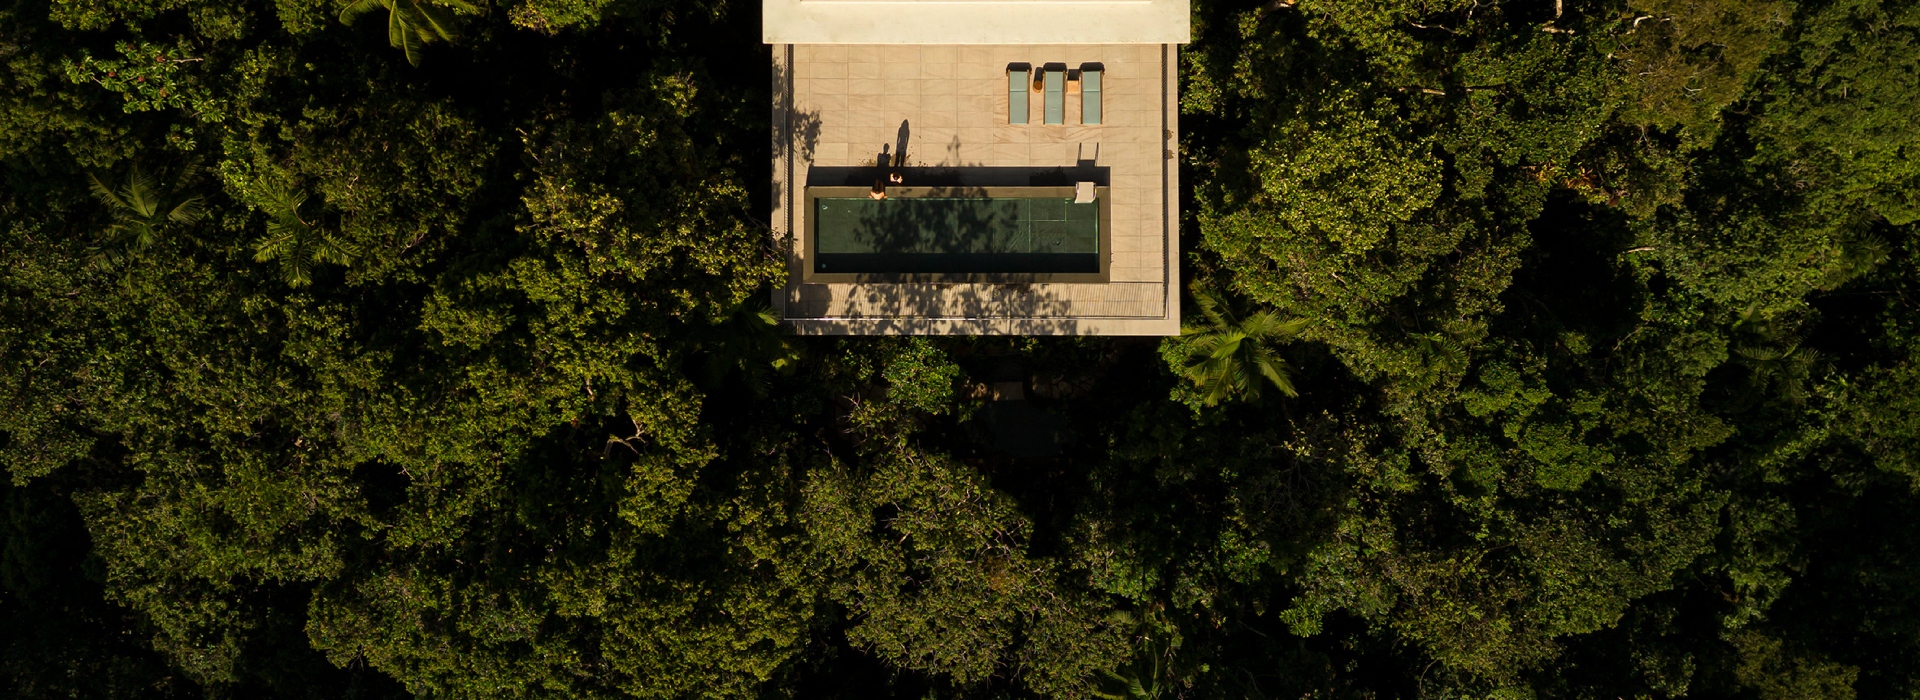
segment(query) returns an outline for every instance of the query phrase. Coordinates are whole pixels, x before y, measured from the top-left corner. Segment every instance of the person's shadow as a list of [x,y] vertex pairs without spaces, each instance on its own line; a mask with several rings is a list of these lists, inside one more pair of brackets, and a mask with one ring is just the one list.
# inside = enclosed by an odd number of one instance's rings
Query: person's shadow
[[899,128],[896,142],[892,159],[893,164],[897,167],[905,167],[908,163],[907,159],[910,133],[910,129],[908,120],[903,120]]

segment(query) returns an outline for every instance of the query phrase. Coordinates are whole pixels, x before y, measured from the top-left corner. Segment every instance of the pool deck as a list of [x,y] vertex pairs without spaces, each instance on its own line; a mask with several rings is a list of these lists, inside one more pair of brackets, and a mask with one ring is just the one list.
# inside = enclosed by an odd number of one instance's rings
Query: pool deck
[[[1177,144],[1176,45],[1167,44],[1063,45],[853,45],[774,44],[773,49],[774,125],[774,230],[781,241],[790,241],[789,285],[775,294],[776,308],[798,334],[848,334],[1171,335],[1179,332],[1177,245]],[[1111,216],[1107,282],[1007,284],[977,283],[805,283],[806,232],[805,185],[842,185],[854,168],[872,168],[883,145],[895,152],[904,141],[907,167],[999,179],[979,185],[1004,184],[1007,177],[1094,179],[1107,188]],[[1041,124],[1042,95],[1030,93],[1030,124],[1007,124],[1009,63],[1104,64],[1103,125],[1080,125],[1079,95],[1068,95],[1065,125]]]

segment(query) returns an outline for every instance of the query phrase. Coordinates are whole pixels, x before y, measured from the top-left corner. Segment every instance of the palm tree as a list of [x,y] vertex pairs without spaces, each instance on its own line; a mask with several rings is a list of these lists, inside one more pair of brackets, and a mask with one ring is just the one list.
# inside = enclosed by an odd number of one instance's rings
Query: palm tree
[[410,64],[418,66],[423,45],[439,40],[451,41],[455,38],[453,10],[478,13],[477,7],[462,0],[352,0],[340,13],[339,18],[344,23],[350,24],[359,16],[376,9],[386,9],[390,45],[403,51]]
[[311,283],[311,272],[315,264],[331,264],[349,265],[359,250],[349,242],[341,240],[304,219],[299,210],[308,197],[304,191],[291,191],[281,188],[269,194],[272,198],[264,210],[270,216],[267,226],[267,237],[256,244],[254,260],[258,262],[280,261],[283,279],[291,286],[297,288]]
[[88,174],[94,197],[108,207],[115,221],[108,229],[109,249],[101,255],[101,259],[116,259],[124,252],[139,252],[149,249],[159,241],[164,230],[172,225],[191,223],[203,215],[202,197],[189,197],[169,205],[154,177],[141,171],[137,165],[130,169],[126,184],[118,190],[113,190],[92,173]]
[[1750,370],[1748,402],[1756,400],[1769,388],[1776,389],[1780,398],[1793,405],[1802,405],[1810,394],[1810,379],[1824,360],[1819,351],[1795,343],[1782,347],[1747,347],[1735,348],[1736,361]]
[[1825,358],[1815,349],[1803,346],[1801,339],[1777,319],[1762,312],[1756,303],[1740,313],[1733,327],[1748,337],[1748,342],[1731,350],[1733,361],[1749,370],[1747,387],[1738,400],[1743,406],[1752,406],[1767,398],[1769,388],[1777,392],[1777,397],[1790,404],[1801,405],[1811,394],[1811,384],[1817,372],[1825,363]]
[[779,330],[779,319],[765,301],[749,300],[735,306],[727,312],[726,316],[694,334],[694,345],[705,354],[709,379],[717,382],[731,372],[738,371],[743,381],[756,396],[766,396],[770,380],[769,370],[783,374],[791,374],[802,358],[801,349]]
[[1156,607],[1140,613],[1116,612],[1108,620],[1119,625],[1133,624],[1132,636],[1136,649],[1134,657],[1117,669],[1100,671],[1096,686],[1091,691],[1093,696],[1105,700],[1155,700],[1164,696],[1171,685],[1167,681],[1179,642],[1178,628],[1166,621]]
[[1193,295],[1207,325],[1183,328],[1188,355],[1181,373],[1200,391],[1203,405],[1212,406],[1229,399],[1258,399],[1262,382],[1254,377],[1256,373],[1286,396],[1298,396],[1290,378],[1291,368],[1277,352],[1275,345],[1299,334],[1306,324],[1304,319],[1284,319],[1272,310],[1261,310],[1241,317],[1216,292],[1196,284],[1193,288]]

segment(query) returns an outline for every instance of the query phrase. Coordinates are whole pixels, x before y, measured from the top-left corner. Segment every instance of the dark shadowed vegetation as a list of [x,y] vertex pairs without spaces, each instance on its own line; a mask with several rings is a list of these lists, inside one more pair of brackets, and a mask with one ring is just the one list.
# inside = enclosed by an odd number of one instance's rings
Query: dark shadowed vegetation
[[785,273],[766,228],[769,61],[755,3],[732,0],[0,1],[0,529],[0,686],[8,697],[561,698],[799,697],[1434,698],[1920,698],[1920,120],[1920,4],[1906,0],[1195,0],[1195,43],[1182,51],[1187,335],[1177,338],[793,338],[763,304]]

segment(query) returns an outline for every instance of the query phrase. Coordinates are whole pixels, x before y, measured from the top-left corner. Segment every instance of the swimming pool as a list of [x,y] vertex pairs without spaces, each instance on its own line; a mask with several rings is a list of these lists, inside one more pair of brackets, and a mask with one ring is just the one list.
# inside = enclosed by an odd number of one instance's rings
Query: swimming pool
[[[1102,202],[1075,204],[1071,196],[1053,196],[1062,188],[994,188],[1002,192],[969,192],[967,196],[933,192],[876,200],[863,196],[810,196],[813,244],[808,258],[811,274],[997,274],[1017,273],[1096,274],[1102,271]],[[1003,191],[1020,189],[1045,190],[1008,196]],[[893,188],[897,192],[908,193],[907,188]]]

